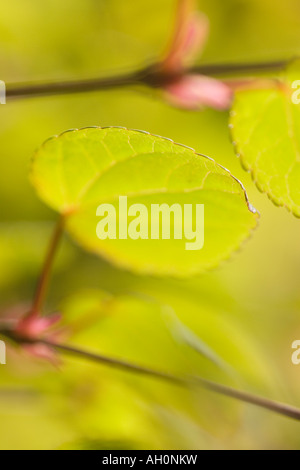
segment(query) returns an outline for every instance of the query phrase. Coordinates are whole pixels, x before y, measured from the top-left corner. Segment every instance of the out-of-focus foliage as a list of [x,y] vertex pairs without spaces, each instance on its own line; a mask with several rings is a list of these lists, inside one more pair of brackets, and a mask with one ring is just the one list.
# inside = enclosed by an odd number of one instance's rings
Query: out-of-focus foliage
[[[140,132],[116,128],[90,128],[68,132],[47,141],[35,155],[32,167],[32,181],[42,199],[66,219],[68,229],[82,246],[112,261],[115,265],[145,274],[185,276],[202,272],[216,265],[238,248],[256,227],[258,214],[249,204],[244,188],[230,173],[210,159],[196,153],[190,149],[163,138]],[[183,214],[185,204],[205,204],[205,244],[195,236],[188,243],[182,232],[182,240],[174,239],[175,226],[178,222],[170,216],[170,240],[149,239],[149,215],[154,204],[178,205]],[[115,212],[115,229],[118,234],[122,223],[125,227],[132,219],[127,212],[132,204],[143,204],[146,210],[139,213],[137,231],[146,233],[147,239],[121,239],[114,234],[115,239],[100,240],[95,236],[96,216],[100,204],[109,204]],[[126,198],[126,215],[120,214],[119,195]],[[197,215],[197,230],[201,230],[203,222]],[[186,244],[197,244],[198,248],[187,249]],[[151,238],[155,222],[152,215],[151,226]],[[159,234],[159,219],[156,228]]]
[[259,90],[250,90],[237,93],[237,97],[231,115],[232,134],[235,147],[245,169],[251,172],[254,182],[261,191],[267,193],[277,206],[284,206],[300,218],[300,163],[299,159],[300,123],[299,107],[293,100],[293,84],[300,76],[299,62],[298,61],[287,68],[280,82],[274,84],[273,89]]
[[[228,137],[227,116],[213,111],[190,113],[174,110],[158,100],[155,95],[123,89],[111,92],[20,101],[0,107],[1,137],[0,180],[1,214],[0,239],[0,293],[3,309],[18,302],[28,302],[35,286],[35,267],[43,257],[48,235],[41,232],[39,225],[53,221],[56,216],[37,199],[27,179],[29,157],[44,140],[67,129],[98,125],[144,129],[154,134],[164,135],[194,148],[225,166],[245,184],[251,201],[262,214],[260,227],[255,236],[233,260],[215,271],[189,280],[160,280],[128,274],[72,247],[72,258],[60,261],[56,266],[46,311],[63,310],[69,321],[78,325],[83,317],[93,318],[81,331],[74,331],[73,341],[87,348],[170,370],[188,370],[249,390],[299,405],[300,369],[291,365],[291,343],[300,336],[299,319],[300,301],[299,288],[300,268],[299,221],[271,204],[257,190],[235,157]],[[144,448],[299,448],[299,424],[201,391],[196,396],[150,379],[136,377],[67,357],[59,370],[25,357],[11,348],[8,352],[8,364],[0,367],[0,448],[62,448],[85,442],[112,443],[120,442]],[[26,1],[11,0],[2,6],[0,19],[1,79],[8,82],[41,79],[81,78],[123,71],[159,57],[167,42],[175,12],[175,1],[66,0]],[[285,59],[300,52],[300,5],[298,0],[277,1],[265,0],[202,0],[198,5],[210,17],[212,33],[203,60],[213,62]],[[181,320],[234,369],[234,376],[228,376],[225,372],[172,338],[170,325],[161,312],[165,305],[171,306]],[[29,238],[27,222],[33,222]]]

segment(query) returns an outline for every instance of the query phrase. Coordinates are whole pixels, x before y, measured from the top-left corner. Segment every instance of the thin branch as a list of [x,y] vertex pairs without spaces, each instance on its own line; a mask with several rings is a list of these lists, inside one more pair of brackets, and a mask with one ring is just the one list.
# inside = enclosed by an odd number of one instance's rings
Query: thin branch
[[99,354],[90,352],[76,348],[76,347],[58,343],[50,342],[52,341],[42,340],[41,343],[57,350],[68,355],[77,356],[97,363],[101,363],[114,368],[132,372],[136,373],[140,375],[145,375],[150,376],[182,386],[186,385],[186,380],[171,374],[161,371],[154,370],[150,368],[145,367],[123,360],[109,357]]
[[64,218],[60,217],[58,221],[49,246],[47,255],[45,259],[44,265],[40,276],[35,294],[31,311],[30,310],[30,315],[40,313],[44,302],[48,287],[53,263],[63,232],[64,228]]
[[[81,80],[74,80],[57,82],[20,84],[6,84],[6,92],[7,98],[18,99],[28,97],[37,97],[91,92],[119,88],[130,86],[139,85],[154,87],[160,87],[175,80],[179,76],[173,73],[168,74],[161,71],[159,64],[154,64],[152,66],[125,74],[106,78],[100,78]],[[223,76],[231,76],[238,77],[247,74],[270,72],[278,72],[285,68],[290,61],[288,60],[265,63],[219,64],[211,64],[196,66],[186,70],[185,74],[192,73],[222,77]]]
[[36,97],[67,94],[72,94],[104,90],[128,86],[131,85],[135,85],[143,82],[143,71],[139,71],[118,76],[81,80],[75,80],[44,83],[20,84],[6,84],[6,94],[7,98],[15,98]]
[[179,377],[173,374],[148,368],[122,360],[117,359],[94,353],[82,350],[72,346],[50,342],[45,339],[42,343],[63,353],[76,356],[112,367],[139,374],[149,376],[183,387],[193,387],[198,386],[215,393],[259,407],[290,418],[300,421],[300,409],[281,403],[277,402],[228,387],[202,378],[197,376]]
[[123,360],[110,357],[80,349],[76,347],[55,342],[44,339],[34,339],[22,338],[14,333],[12,329],[0,329],[0,334],[19,344],[42,344],[62,353],[109,366],[113,368],[155,378],[184,388],[199,387],[220,395],[227,397],[268,410],[280,415],[300,421],[300,409],[286,404],[274,401],[220,384],[208,380],[198,376],[177,376],[171,373],[165,372],[142,366]]

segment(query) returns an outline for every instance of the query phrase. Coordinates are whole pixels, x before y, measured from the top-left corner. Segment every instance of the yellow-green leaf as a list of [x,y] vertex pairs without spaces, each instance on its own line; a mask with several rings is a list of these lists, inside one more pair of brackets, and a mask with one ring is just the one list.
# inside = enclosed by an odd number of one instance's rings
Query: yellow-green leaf
[[231,121],[230,125],[234,146],[244,168],[250,172],[255,183],[260,191],[266,193],[276,205],[285,207],[300,218],[300,104],[297,104],[294,98],[299,98],[295,83],[300,77],[300,63],[297,61],[291,64],[284,73],[281,80],[270,89],[251,89],[237,92],[231,115]]
[[[218,264],[240,246],[257,224],[257,213],[249,203],[243,186],[225,169],[207,157],[196,154],[193,150],[175,143],[169,140],[142,132],[118,128],[87,128],[68,132],[49,140],[39,149],[34,157],[32,168],[32,180],[40,197],[52,208],[65,216],[68,230],[83,247],[102,256],[115,264],[137,272],[170,275],[184,276],[201,272]],[[146,205],[150,215],[152,204],[204,205],[205,217],[204,231],[205,239],[203,250],[191,251],[186,250],[186,240],[172,238],[168,240],[138,239],[113,239],[99,240],[96,234],[96,227],[99,220],[96,216],[97,209],[100,204],[109,203],[118,209],[119,196],[127,196],[128,206],[137,203]]]

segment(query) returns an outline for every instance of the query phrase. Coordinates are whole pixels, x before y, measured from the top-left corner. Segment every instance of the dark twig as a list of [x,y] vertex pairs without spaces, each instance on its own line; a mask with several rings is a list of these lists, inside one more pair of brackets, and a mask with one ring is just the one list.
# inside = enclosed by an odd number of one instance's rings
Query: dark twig
[[[160,87],[175,80],[179,75],[163,73],[159,64],[142,69],[112,77],[81,80],[75,80],[45,83],[11,84],[6,84],[6,92],[7,98],[15,99],[29,97],[37,97],[68,94],[85,93],[137,85],[156,87]],[[263,63],[221,64],[211,64],[196,66],[186,70],[185,74],[191,73],[223,77],[233,76],[238,77],[242,75],[247,74],[270,72],[277,72],[285,68],[289,60]]]
[[259,407],[298,421],[300,421],[300,409],[286,404],[274,401],[258,396],[207,380],[198,376],[177,376],[171,373],[165,372],[142,366],[123,360],[83,350],[73,346],[53,342],[45,339],[35,340],[31,340],[27,338],[22,338],[18,336],[10,329],[0,329],[0,334],[19,344],[43,344],[59,352],[69,355],[75,356],[121,370],[155,378],[172,384],[177,386],[190,388],[200,387],[217,394]]

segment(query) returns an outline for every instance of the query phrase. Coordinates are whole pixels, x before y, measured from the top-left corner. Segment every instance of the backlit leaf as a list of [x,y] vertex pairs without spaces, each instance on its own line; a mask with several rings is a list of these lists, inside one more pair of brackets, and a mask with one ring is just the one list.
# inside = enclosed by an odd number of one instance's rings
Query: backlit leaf
[[[118,128],[88,128],[67,132],[46,142],[35,155],[32,168],[32,181],[42,199],[52,208],[66,217],[67,229],[83,247],[102,256],[117,265],[137,272],[185,276],[201,272],[206,269],[215,266],[240,246],[257,224],[257,214],[248,201],[244,188],[229,172],[209,158],[196,154],[193,150],[166,139],[141,132]],[[187,251],[187,239],[174,239],[174,221],[171,217],[171,239],[163,240],[148,239],[113,239],[101,240],[97,238],[96,227],[100,220],[96,215],[99,204],[113,204],[118,214],[119,196],[126,196],[128,200],[128,207],[134,204],[145,204],[150,217],[152,204],[181,204],[204,205],[205,219],[204,228],[205,240],[203,249]],[[124,213],[117,221],[117,226],[124,222]],[[147,216],[150,232],[151,223]],[[128,216],[128,223],[133,219]]]
[[274,203],[279,206],[284,206],[300,218],[300,105],[293,100],[293,95],[298,92],[293,86],[294,82],[300,78],[300,65],[298,60],[286,69],[280,82],[272,89],[252,90],[244,90],[237,93],[231,116],[231,130],[235,148],[244,168],[251,173],[253,179],[259,190],[267,194]]

